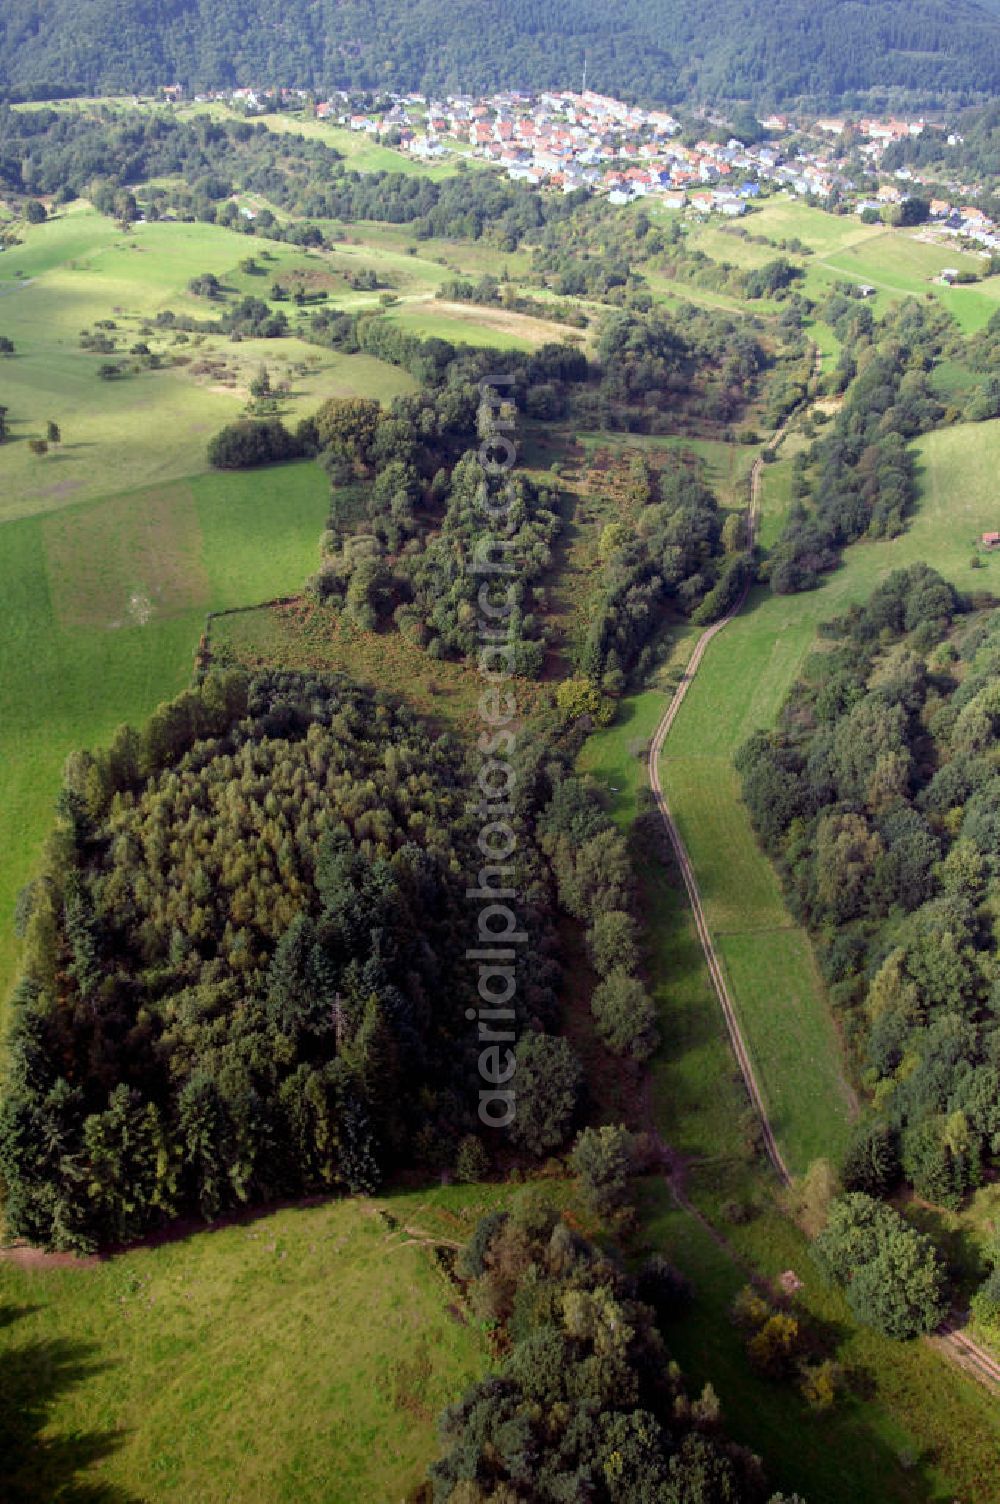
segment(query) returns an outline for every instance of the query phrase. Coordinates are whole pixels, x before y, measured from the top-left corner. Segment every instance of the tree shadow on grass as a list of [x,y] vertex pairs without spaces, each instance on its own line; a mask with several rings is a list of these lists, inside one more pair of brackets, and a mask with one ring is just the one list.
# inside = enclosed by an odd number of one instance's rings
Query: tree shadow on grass
[[[105,1367],[94,1360],[94,1347],[90,1344],[53,1338],[12,1344],[4,1350],[0,1372],[0,1498],[7,1504],[35,1504],[58,1499],[61,1504],[139,1504],[138,1500],[117,1487],[88,1480],[80,1475],[110,1454],[121,1444],[121,1437],[112,1432],[76,1431],[61,1435],[49,1434],[49,1416],[61,1394]],[[0,1307],[0,1328],[9,1327],[32,1312],[30,1307]]]
[[931,1238],[943,1256],[953,1276],[957,1295],[965,1302],[988,1274],[990,1266],[980,1241],[973,1234],[969,1227],[957,1221],[956,1216],[944,1209],[919,1200],[914,1196],[907,1201],[904,1209],[907,1220]]

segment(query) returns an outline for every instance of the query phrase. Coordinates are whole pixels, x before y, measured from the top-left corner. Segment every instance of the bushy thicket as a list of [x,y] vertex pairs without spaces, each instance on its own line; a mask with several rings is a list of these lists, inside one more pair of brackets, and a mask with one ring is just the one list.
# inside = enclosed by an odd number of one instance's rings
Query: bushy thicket
[[299,457],[303,451],[301,443],[278,418],[262,420],[242,420],[226,426],[213,437],[208,446],[207,455],[210,464],[217,469],[251,468]]
[[950,336],[944,315],[911,299],[898,306],[877,326],[865,306],[841,296],[828,304],[826,314],[846,343],[838,367],[838,380],[846,389],[842,407],[826,433],[797,461],[793,484],[793,503],[786,525],[766,564],[773,591],[784,594],[814,587],[822,573],[836,566],[842,547],[859,539],[893,537],[902,531],[916,493],[915,464],[907,444],[939,422],[944,410],[930,389],[929,374]]
[[587,926],[586,939],[591,961],[601,980],[592,995],[591,1008],[600,1037],[611,1052],[642,1064],[653,1054],[658,1042],[654,1006],[637,974],[640,958],[638,930],[634,918],[634,881],[627,847],[619,830],[585,781],[567,776],[558,784],[537,825],[539,844],[549,860],[561,908]]
[[655,473],[648,467],[638,466],[632,492],[640,507],[635,525],[611,525],[602,541],[601,572],[579,663],[586,676],[617,693],[623,689],[629,675],[646,661],[644,655],[670,604],[683,612],[694,612],[718,581],[722,517],[715,497],[697,469],[680,456],[670,455]]
[[[586,357],[570,344],[549,344],[530,355],[511,355],[493,412],[473,383],[490,377],[495,355],[407,335],[387,321],[322,310],[313,318],[317,336],[343,350],[359,349],[405,365],[429,388],[418,396],[397,398],[386,413],[372,403],[346,399],[327,402],[312,424],[299,426],[299,437],[318,454],[335,485],[325,562],[313,586],[323,598],[337,598],[360,625],[370,628],[393,617],[399,629],[435,656],[468,656],[476,653],[480,554],[496,529],[480,502],[485,475],[472,443],[489,439],[492,422],[502,420],[508,434],[517,412],[531,412],[543,394],[549,417],[577,401],[589,371]],[[720,615],[742,587],[748,565],[719,567],[721,519],[715,498],[695,467],[671,455],[656,476],[645,466],[639,523],[634,533],[623,527],[606,554],[580,667],[590,678],[620,691],[661,622],[666,604],[691,612],[709,594],[704,616]],[[517,562],[509,580],[514,606],[506,622],[515,673],[537,675],[544,655],[544,589],[560,524],[558,496],[516,469],[504,483],[512,500],[505,524],[504,556]],[[637,336],[602,349],[603,379],[619,381],[626,406],[660,379],[660,366],[640,355]],[[357,518],[357,496],[343,487],[362,485],[364,520]]]
[[859,1320],[900,1341],[932,1332],[943,1319],[947,1306],[944,1270],[929,1238],[914,1229],[892,1208],[866,1194],[854,1192],[832,1202],[825,1227],[813,1244],[813,1252],[822,1270],[844,1287],[848,1304]]
[[[347,615],[365,630],[389,622],[436,657],[475,657],[480,648],[478,599],[486,567],[499,566],[510,609],[503,619],[506,670],[525,676],[538,675],[544,650],[541,624],[534,609],[535,589],[551,564],[551,548],[560,526],[555,501],[547,489],[515,471],[504,483],[507,498],[501,547],[493,541],[498,530],[483,502],[487,481],[474,442],[487,414],[475,386],[460,385],[396,400],[387,413],[371,402],[348,399],[326,402],[312,425],[313,441],[333,483],[333,502],[323,564],[311,587],[321,599],[338,601]],[[357,487],[362,495],[363,518],[357,516]]]
[[1000,311],[993,314],[987,326],[968,342],[964,356],[975,372],[984,378],[973,391],[967,401],[963,415],[967,421],[988,421],[1000,416]]
[[658,1258],[636,1279],[626,1276],[613,1260],[579,1235],[536,1193],[524,1192],[507,1211],[493,1212],[481,1221],[456,1266],[474,1312],[490,1322],[500,1360],[496,1372],[472,1386],[441,1418],[443,1457],[431,1467],[431,1501],[530,1499],[543,1504],[586,1499],[598,1504],[682,1504],[697,1499],[746,1504],[769,1497],[758,1458],[728,1441],[720,1425],[718,1402],[709,1384],[694,1402],[685,1394],[681,1373],[669,1355],[669,1326],[677,1301],[662,1297],[684,1285]]
[[606,322],[596,349],[601,378],[594,415],[603,427],[652,432],[670,431],[676,427],[676,408],[723,423],[734,421],[755,391],[769,360],[753,329],[746,322],[710,311],[685,313],[683,318],[656,308],[647,312],[629,311],[612,314]]
[[758,733],[738,753],[744,796],[758,835],[782,873],[793,910],[818,936],[821,959],[869,1090],[874,1123],[863,1130],[845,1165],[845,1180],[853,1190],[882,1194],[902,1176],[924,1197],[952,1207],[1000,1158],[1000,996],[994,916],[1000,888],[1000,612],[956,619],[957,602],[951,586],[920,564],[892,575],[868,601],[828,627],[829,647],[809,659],[773,734]]

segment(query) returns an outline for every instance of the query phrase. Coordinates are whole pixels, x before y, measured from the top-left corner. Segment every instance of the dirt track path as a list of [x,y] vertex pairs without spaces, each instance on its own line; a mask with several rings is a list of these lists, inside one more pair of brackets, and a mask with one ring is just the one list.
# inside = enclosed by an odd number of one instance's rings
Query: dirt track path
[[965,1372],[995,1393],[1000,1394],[1000,1363],[988,1352],[968,1336],[963,1329],[968,1317],[959,1314],[949,1316],[932,1336],[926,1338],[927,1342],[947,1357]]
[[[685,672],[651,742],[649,765],[651,786],[685,884],[706,962],[725,1021],[731,1044],[751,1103],[760,1121],[765,1149],[776,1174],[784,1185],[791,1184],[791,1176],[775,1137],[740,1026],[721,962],[706,919],[696,875],[678,828],[671,813],[662,782],[660,763],[667,738],[709,645],[743,609],[749,589],[748,585],[729,612],[705,631],[698,640]],[[760,454],[752,467],[747,518],[747,548],[753,548],[758,525],[764,460]],[[794,409],[772,436],[769,447],[777,448],[786,435],[794,413]],[[816,352],[813,376],[819,375],[822,356]]]

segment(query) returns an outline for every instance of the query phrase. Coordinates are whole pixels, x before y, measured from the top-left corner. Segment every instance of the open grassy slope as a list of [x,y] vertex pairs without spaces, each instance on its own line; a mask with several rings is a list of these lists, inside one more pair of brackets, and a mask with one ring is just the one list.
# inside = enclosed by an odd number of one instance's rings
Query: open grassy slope
[[390,313],[390,318],[409,333],[425,338],[437,337],[459,343],[503,349],[529,350],[542,343],[565,339],[568,333],[580,333],[554,322],[505,310],[446,302],[409,301]]
[[473,1197],[459,1188],[438,1211],[441,1195],[396,1197],[391,1204],[402,1228],[389,1231],[368,1202],[348,1201],[282,1212],[80,1268],[23,1269],[0,1261],[0,1360],[4,1373],[4,1406],[20,1411],[27,1436],[39,1426],[45,1446],[15,1448],[4,1460],[4,1487],[20,1486],[23,1499],[69,1498],[69,1485],[96,1489],[88,1498],[217,1504],[237,1498],[294,1504],[344,1504],[398,1500],[419,1481],[436,1452],[436,1415],[480,1373],[486,1360],[481,1336],[453,1306],[425,1245],[402,1229],[461,1237],[475,1223]]
[[[409,255],[407,237],[366,226],[339,229],[343,238],[331,252],[309,251],[203,224],[155,222],[123,234],[112,221],[78,203],[49,222],[25,232],[24,242],[0,258],[0,332],[15,341],[16,355],[0,360],[0,403],[7,405],[10,440],[0,456],[5,482],[0,499],[0,520],[147,483],[168,481],[205,470],[206,441],[221,425],[242,415],[253,376],[266,364],[274,387],[285,381],[281,412],[291,422],[315,409],[325,397],[357,394],[389,400],[415,387],[408,373],[364,354],[347,356],[309,344],[295,335],[310,313],[283,302],[291,327],[287,339],[233,341],[224,335],[141,329],[164,310],[201,321],[218,318],[223,307],[189,292],[191,278],[211,271],[229,292],[269,299],[273,281],[325,291],[328,304],[350,310],[378,306],[379,293],[354,291],[348,278],[360,271],[374,271],[400,301],[390,316],[411,333],[504,349],[526,349],[567,336],[564,325],[497,309],[436,303],[431,294],[456,271],[477,275],[496,258],[481,247],[430,241]],[[96,373],[108,359],[128,363],[129,348],[141,339],[162,358],[165,369],[132,371],[120,380],[104,381]],[[119,349],[112,357],[80,349],[80,332],[110,317]],[[50,418],[60,425],[64,443],[41,459],[31,453],[27,441],[44,436]],[[240,269],[247,257],[257,260],[257,273]]]
[[[414,387],[409,375],[369,356],[339,356],[296,339],[231,341],[223,335],[179,336],[166,329],[141,337],[140,324],[166,309],[204,321],[218,316],[220,307],[187,291],[190,278],[210,271],[236,293],[267,297],[272,281],[297,273],[330,281],[332,301],[357,299],[342,274],[360,262],[349,252],[327,256],[273,243],[261,243],[215,226],[163,222],[138,226],[124,236],[112,221],[80,205],[26,234],[25,242],[0,257],[0,332],[14,340],[17,354],[0,361],[0,402],[7,406],[11,437],[0,455],[0,520],[139,485],[170,480],[206,470],[205,445],[213,432],[242,413],[252,376],[266,362],[274,385],[286,378],[291,388],[282,409],[292,420],[315,408],[324,397],[357,393],[387,400]],[[168,367],[109,381],[98,379],[98,367],[110,358],[80,349],[80,331],[107,317],[115,320],[118,345],[125,352],[142,337]],[[437,268],[394,265],[382,269],[376,252],[363,257],[394,285],[424,292],[436,281]],[[62,428],[63,445],[41,459],[29,452],[26,440],[43,436],[49,418]],[[211,358],[224,360],[228,369],[228,386],[206,365]],[[243,273],[238,264],[252,254],[262,274]]]
[[[357,132],[328,120],[317,119],[308,111],[265,113],[255,117],[272,132],[299,134],[309,139],[319,140],[340,153],[348,167],[359,172],[392,172],[440,179],[468,169],[487,170],[490,164],[472,155],[470,149],[448,142],[446,157],[432,162],[424,162],[404,151],[380,143],[365,132]],[[175,111],[182,119],[206,114],[214,118],[234,121],[244,119],[244,113],[221,102],[197,103],[193,102],[176,107]]]

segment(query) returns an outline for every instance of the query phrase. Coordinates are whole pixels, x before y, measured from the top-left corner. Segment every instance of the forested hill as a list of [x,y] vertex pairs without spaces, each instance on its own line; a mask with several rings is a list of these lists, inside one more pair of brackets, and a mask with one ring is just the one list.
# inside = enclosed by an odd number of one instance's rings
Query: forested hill
[[196,88],[241,83],[415,89],[437,92],[577,84],[586,58],[592,87],[646,101],[747,99],[771,105],[799,98],[832,103],[871,93],[897,102],[903,93],[915,102],[960,101],[1000,91],[1000,7],[995,0],[795,0],[706,0],[695,8],[680,0],[625,0],[611,9],[597,0],[354,0],[144,0],[6,0],[0,15],[0,87],[26,95],[147,89],[176,80]]

